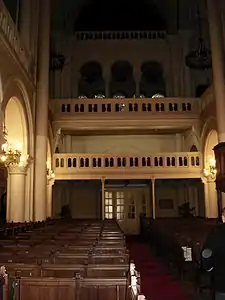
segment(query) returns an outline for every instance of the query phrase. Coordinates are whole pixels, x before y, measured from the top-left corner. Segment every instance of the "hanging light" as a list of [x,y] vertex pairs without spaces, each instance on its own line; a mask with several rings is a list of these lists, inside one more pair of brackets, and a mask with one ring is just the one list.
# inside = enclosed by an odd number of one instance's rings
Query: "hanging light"
[[191,51],[186,55],[185,60],[186,65],[191,69],[202,70],[208,69],[212,67],[212,63],[211,52],[206,46],[203,38],[201,21],[200,18],[200,13],[199,8],[198,6],[197,11],[198,26],[199,32],[198,45],[196,50]]

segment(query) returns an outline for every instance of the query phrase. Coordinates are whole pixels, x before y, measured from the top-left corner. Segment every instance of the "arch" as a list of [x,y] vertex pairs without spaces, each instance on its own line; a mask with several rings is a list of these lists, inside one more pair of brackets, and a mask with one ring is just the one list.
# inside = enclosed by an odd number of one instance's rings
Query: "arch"
[[145,94],[147,98],[148,97],[156,98],[156,95],[164,96],[166,95],[165,88],[165,82],[163,76],[163,68],[161,64],[159,62],[155,61],[147,61],[143,63],[141,67],[141,74],[140,88],[141,94]]
[[52,128],[50,122],[48,124],[48,138],[47,153],[47,160],[50,160],[51,162],[51,166],[52,164],[53,154],[54,150],[53,149],[54,145],[53,147],[54,143],[54,138]]
[[110,96],[112,97],[119,91],[128,97],[131,98],[134,96],[136,88],[135,83],[133,76],[133,67],[130,62],[126,61],[117,61],[112,64],[111,69],[110,90]]
[[133,68],[129,61],[116,61],[111,67],[111,77],[114,81],[119,82],[123,82],[128,80],[132,78],[133,76]]
[[7,132],[7,142],[11,145],[16,146],[19,144],[21,148],[22,155],[27,155],[28,153],[28,132],[25,114],[22,106],[18,98],[14,97],[13,97],[9,99],[5,108],[5,124]]
[[[26,148],[26,153],[32,156],[33,158],[34,154],[34,130],[32,114],[31,107],[28,94],[24,85],[21,80],[15,77],[12,77],[8,79],[3,88],[3,94],[2,109],[4,114],[7,107],[8,102],[13,99],[17,102],[17,107],[19,110],[24,122],[24,128],[26,128],[27,137]],[[11,105],[13,105],[12,102]],[[15,102],[14,105],[16,105]]]
[[210,158],[214,158],[214,153],[213,149],[218,143],[218,135],[216,130],[212,129],[209,133],[207,137],[205,142],[204,153],[204,161],[205,165],[206,163]]
[[99,62],[95,61],[90,61],[83,64],[80,69],[80,75],[81,75],[78,86],[78,98],[86,98],[82,96],[86,96],[88,98],[94,98],[95,96],[96,95],[101,94],[105,95],[105,84],[102,73],[103,73],[101,64]]
[[197,146],[196,145],[192,145],[190,149],[190,152],[198,152]]
[[204,148],[205,146],[206,140],[210,132],[213,130],[217,131],[216,118],[212,116],[210,116],[205,122],[202,128],[200,136],[201,138],[200,137],[202,147],[202,151],[204,152]]

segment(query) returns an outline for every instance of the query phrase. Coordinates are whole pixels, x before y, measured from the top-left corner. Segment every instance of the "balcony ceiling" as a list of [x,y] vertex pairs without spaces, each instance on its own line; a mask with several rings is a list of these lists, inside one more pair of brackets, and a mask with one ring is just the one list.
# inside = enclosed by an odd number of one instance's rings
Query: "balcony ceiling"
[[114,135],[159,135],[172,134],[181,133],[191,128],[186,127],[180,128],[173,128],[169,127],[171,128],[153,129],[129,129],[131,130],[126,129],[118,130],[95,130],[97,129],[89,130],[63,130],[63,134],[65,135],[80,136],[95,136]]

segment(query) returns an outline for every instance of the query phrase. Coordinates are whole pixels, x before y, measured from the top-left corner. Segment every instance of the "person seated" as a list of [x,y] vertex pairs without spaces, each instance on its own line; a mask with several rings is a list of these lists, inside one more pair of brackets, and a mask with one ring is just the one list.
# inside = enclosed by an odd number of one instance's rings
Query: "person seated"
[[201,253],[201,260],[202,266],[205,270],[209,272],[213,272],[213,281],[215,293],[215,300],[225,300],[225,208],[223,208],[222,213],[222,224],[218,225],[218,226],[214,231],[210,233],[206,240]]
[[62,205],[61,212],[60,214],[62,219],[71,219],[72,217],[72,215],[71,210],[69,205],[64,205],[63,207]]

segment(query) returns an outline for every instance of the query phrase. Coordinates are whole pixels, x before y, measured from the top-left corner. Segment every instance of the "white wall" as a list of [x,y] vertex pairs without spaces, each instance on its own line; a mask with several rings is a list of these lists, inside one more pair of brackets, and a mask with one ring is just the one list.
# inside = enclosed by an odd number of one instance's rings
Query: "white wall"
[[[94,153],[103,154],[101,153],[118,154],[143,155],[148,153],[167,152],[176,152],[182,151],[183,139],[182,135],[177,135],[122,135],[118,136],[114,135],[108,136],[73,136],[71,139],[69,136],[65,136],[62,144],[60,148],[60,152],[67,153]],[[68,140],[70,141],[68,144]]]

